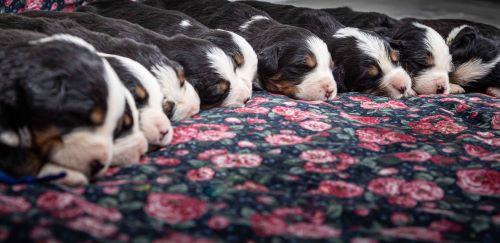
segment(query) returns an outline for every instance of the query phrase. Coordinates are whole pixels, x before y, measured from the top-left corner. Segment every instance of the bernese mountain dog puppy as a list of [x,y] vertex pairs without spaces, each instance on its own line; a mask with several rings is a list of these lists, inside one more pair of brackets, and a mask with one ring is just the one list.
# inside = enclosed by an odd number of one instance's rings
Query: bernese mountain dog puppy
[[362,29],[366,30],[370,30],[379,33],[384,33],[392,29],[401,23],[396,19],[384,14],[376,12],[367,12],[355,11],[349,7],[340,7],[338,8],[330,8],[320,9],[331,15],[341,23],[348,27],[353,27]]
[[339,92],[362,92],[377,95],[387,96],[393,98],[409,97],[417,94],[413,91],[411,79],[407,73],[399,64],[399,56],[398,52],[391,48],[389,42],[380,36],[372,32],[361,30],[356,28],[346,27],[337,21],[329,14],[320,10],[301,8],[290,5],[281,5],[258,1],[240,1],[268,13],[274,19],[282,23],[306,28],[324,40],[327,44],[333,60],[335,64],[340,71],[335,73],[342,73],[344,77],[335,76],[339,88]]
[[[165,73],[176,74],[181,81],[178,85],[160,82],[166,97],[170,95],[179,100],[175,105],[175,110],[183,111],[191,113],[199,111],[199,106],[196,110],[192,105],[190,109],[176,109],[183,105],[196,103],[201,104],[201,108],[207,109],[219,106],[243,106],[249,98],[250,94],[243,89],[237,89],[231,86],[231,82],[239,80],[234,72],[235,66],[230,57],[212,43],[204,40],[192,38],[181,35],[169,38],[126,21],[120,21],[116,19],[106,18],[92,14],[80,13],[67,14],[52,12],[32,12],[25,15],[32,17],[34,21],[48,17],[52,19],[61,19],[57,23],[64,24],[69,32],[73,34],[74,30],[83,28],[82,32],[86,34],[92,30],[94,36],[105,36],[112,39],[109,35],[125,39],[129,38],[147,44],[154,44],[166,56],[180,64],[175,72],[170,72],[164,68],[153,68],[152,73]],[[96,44],[96,49],[102,48],[103,52],[121,55],[140,61],[129,55],[119,52],[118,48],[111,48],[106,41],[99,40]],[[199,99],[187,96],[187,93],[198,93]],[[185,92],[175,92],[174,88],[180,89]],[[193,83],[193,88],[185,84]],[[80,16],[69,19],[67,16]],[[124,50],[121,52],[130,52],[130,50]],[[174,116],[171,120],[177,120]],[[184,80],[189,79],[189,83]]]
[[171,142],[173,135],[173,129],[168,118],[163,111],[162,104],[164,98],[159,85],[156,81],[155,77],[142,65],[128,58],[115,55],[101,53],[100,55],[106,59],[117,73],[122,82],[131,94],[136,106],[138,110],[137,120],[138,128],[133,130],[141,131],[147,139],[148,143],[155,146],[165,146]]
[[[168,88],[162,90],[166,99],[163,102],[164,112],[172,117],[178,116],[184,118],[188,117],[199,111],[199,97],[195,91],[191,84],[185,82],[182,66],[167,57],[155,46],[143,44],[129,39],[114,38],[110,36],[88,30],[74,22],[69,20],[56,20],[45,18],[34,18],[18,15],[0,15],[0,28],[12,28],[29,30],[41,32],[48,34],[62,33],[71,34],[79,37],[91,43],[98,51],[106,53],[119,55],[130,58],[138,62],[149,70],[154,75],[161,86],[168,86]],[[180,106],[187,106],[183,109],[173,109]],[[169,91],[170,93],[164,92]]]
[[[181,34],[191,37],[205,39],[215,44],[231,57],[236,67],[236,73],[246,86],[247,92],[252,92],[252,82],[257,74],[257,64],[258,60],[255,52],[248,42],[242,37],[232,32],[223,30],[214,30],[210,29],[193,18],[183,13],[176,11],[160,9],[143,4],[126,0],[103,0],[90,3],[76,10],[79,11],[96,13],[103,16],[126,20],[169,37]],[[235,89],[240,85],[236,83],[233,85]]]
[[473,22],[465,20],[447,19],[435,19],[431,20],[413,19],[402,19],[405,21],[415,21],[424,24],[433,28],[445,38],[450,49],[454,66],[453,70],[450,75],[450,82],[459,85],[465,89],[461,92],[479,92],[486,93],[493,96],[500,97],[500,30],[493,26]]
[[100,57],[92,46],[81,39],[67,35],[56,35],[28,42],[17,42],[0,48],[0,118],[0,150],[2,154],[0,168],[14,176],[54,174],[63,171],[67,174],[60,182],[70,185],[80,185],[88,183],[88,178],[99,175],[109,167],[113,154],[113,135],[124,113],[126,104],[123,86],[115,72],[106,60]]
[[459,92],[457,85],[450,85],[449,74],[453,67],[451,54],[446,42],[438,32],[431,27],[415,22],[409,21],[405,21],[386,34],[391,38],[391,45],[400,52],[400,61],[404,69],[409,73],[413,83],[413,89],[419,94],[446,94]]
[[337,93],[337,85],[332,74],[333,62],[324,41],[306,29],[279,23],[264,12],[245,4],[220,0],[165,0],[160,3],[163,8],[180,11],[196,19],[210,28],[230,30],[244,37],[252,46],[258,55],[258,66],[259,82],[253,85],[257,87],[261,87],[271,92],[282,94],[293,98],[307,100],[328,100],[334,98]]

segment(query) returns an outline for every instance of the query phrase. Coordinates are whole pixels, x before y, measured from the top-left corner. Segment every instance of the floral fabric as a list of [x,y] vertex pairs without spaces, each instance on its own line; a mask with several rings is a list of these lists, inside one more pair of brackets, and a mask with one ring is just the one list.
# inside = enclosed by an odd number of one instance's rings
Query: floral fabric
[[96,241],[187,242],[301,242],[313,240],[331,242],[439,241],[458,242],[500,242],[500,101],[487,96],[478,94],[410,98],[398,101],[356,94],[344,94],[332,102],[303,102],[259,91],[246,108],[208,110],[189,120],[178,123],[173,144],[161,150],[149,153],[139,164],[110,169],[105,176],[86,187],[68,188],[47,184],[0,186],[0,241],[21,242],[28,240],[70,242],[74,239]]
[[20,13],[30,11],[44,10],[72,12],[78,6],[82,4],[84,0],[2,0],[0,3],[0,13]]

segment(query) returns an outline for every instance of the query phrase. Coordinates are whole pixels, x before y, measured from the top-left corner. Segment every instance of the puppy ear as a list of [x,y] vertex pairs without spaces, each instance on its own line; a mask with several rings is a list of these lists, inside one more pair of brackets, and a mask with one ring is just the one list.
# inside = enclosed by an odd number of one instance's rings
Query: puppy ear
[[403,49],[408,45],[406,41],[401,40],[397,40],[387,37],[386,38],[386,39],[389,43],[392,48],[396,50],[400,50]]
[[267,47],[258,53],[258,60],[259,70],[263,70],[262,71],[267,74],[272,75],[278,72],[280,56],[281,58],[283,51],[283,47],[280,45],[274,45],[272,46]]
[[475,40],[478,34],[478,30],[475,28],[468,26],[467,26],[459,32],[453,40],[450,46],[452,49],[463,47],[468,45]]

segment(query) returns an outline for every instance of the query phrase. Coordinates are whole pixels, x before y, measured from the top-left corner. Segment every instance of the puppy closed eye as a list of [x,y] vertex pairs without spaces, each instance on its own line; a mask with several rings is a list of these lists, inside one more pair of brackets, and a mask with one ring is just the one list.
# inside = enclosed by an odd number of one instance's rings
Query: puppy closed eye
[[180,83],[180,86],[182,89],[185,85],[185,74],[183,69],[178,69],[177,72],[177,76]]
[[380,72],[379,73],[379,68],[375,65],[370,65],[370,67],[368,69],[368,75],[373,78],[377,77],[378,76]]
[[431,53],[427,53],[424,61],[424,65],[427,67],[430,67],[434,65],[434,58],[432,54]]
[[233,57],[233,59],[237,67],[241,67],[244,63],[245,62],[244,57],[241,53],[236,53]]
[[391,51],[390,54],[390,58],[392,62],[397,63],[399,60],[399,52],[395,51]]

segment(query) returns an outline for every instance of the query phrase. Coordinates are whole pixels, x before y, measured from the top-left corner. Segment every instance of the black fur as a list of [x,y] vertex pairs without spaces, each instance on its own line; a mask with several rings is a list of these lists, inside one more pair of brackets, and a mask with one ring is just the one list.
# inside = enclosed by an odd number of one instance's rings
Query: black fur
[[[374,90],[378,88],[382,82],[383,74],[376,60],[372,57],[365,53],[358,47],[356,38],[351,37],[345,38],[338,38],[334,36],[337,31],[346,27],[329,14],[323,11],[319,10],[297,7],[290,5],[282,5],[259,1],[240,1],[249,5],[266,12],[272,17],[279,22],[305,28],[322,38],[327,44],[333,60],[338,69],[335,72],[335,78],[339,87],[339,92],[366,92]],[[387,41],[380,36],[372,32],[359,30],[378,39],[385,44],[388,57],[392,49]],[[368,76],[368,70],[372,65],[377,66],[380,71],[378,75],[374,77]]]
[[[57,143],[61,136],[79,128],[91,128],[97,125],[91,119],[89,115],[96,107],[105,111],[113,107],[107,107],[107,100],[108,92],[106,82],[102,74],[104,70],[102,59],[94,53],[83,47],[64,41],[58,41],[34,45],[26,43],[26,39],[41,37],[37,34],[27,34],[21,31],[9,30],[0,30],[0,39],[0,91],[0,131],[11,131],[17,133],[18,137],[23,138],[30,137],[30,143],[13,147],[0,142],[0,169],[5,171],[15,176],[36,175],[46,161],[52,149],[51,143]],[[58,132],[56,136],[42,145],[37,142],[37,134],[51,128],[56,128]],[[26,36],[25,40],[19,36]],[[24,130],[27,134],[20,132]]]
[[[305,43],[308,37],[316,37],[313,33],[305,29],[293,26],[282,24],[274,20],[266,13],[262,11],[245,4],[223,0],[150,0],[145,2],[154,6],[183,12],[191,16],[207,26],[211,28],[217,28],[224,29],[235,32],[245,38],[252,46],[257,53],[259,62],[258,71],[260,83],[255,85],[258,87],[263,87],[269,91],[281,93],[295,98],[295,93],[284,90],[300,84],[313,68],[307,66],[304,62],[307,55],[312,54]],[[261,20],[257,21],[244,30],[239,28],[255,15],[265,16],[269,20]]]
[[338,8],[333,8],[321,9],[328,13],[338,20],[342,24],[349,27],[354,27],[362,29],[374,31],[378,33],[384,33],[392,29],[401,23],[396,19],[384,14],[375,12],[365,12],[355,11],[348,7],[342,7]]
[[[200,97],[203,108],[210,108],[220,105],[228,95],[228,90],[222,92],[214,88],[223,83],[229,83],[229,81],[225,80],[212,68],[206,55],[206,51],[216,46],[205,40],[192,38],[180,35],[170,38],[164,36],[135,24],[123,20],[104,17],[90,13],[79,12],[71,13],[40,11],[26,13],[24,14],[30,17],[58,19],[62,22],[75,22],[87,29],[101,33],[99,36],[105,36],[109,35],[117,38],[130,39],[143,43],[154,45],[166,56],[172,60],[169,64],[177,73],[185,73],[185,77],[193,85]],[[174,107],[164,104],[170,111],[165,110],[167,114],[173,114],[172,110]],[[162,60],[165,56],[160,58],[151,56],[152,60]],[[179,75],[179,80],[181,84],[185,82],[184,78]],[[135,60],[144,65],[145,64],[130,56],[126,56]]]
[[[193,18],[181,12],[177,11],[160,9],[136,2],[125,0],[101,0],[90,3],[83,7],[78,8],[77,11],[86,12],[91,12],[108,17],[126,20],[166,36],[171,37],[180,34],[195,38],[199,38],[207,40],[213,43],[223,50],[227,54],[232,58],[236,66],[235,57],[242,54],[242,52],[234,41],[232,35],[226,31],[214,30],[210,29]],[[190,26],[180,26],[181,21],[189,21]]]

